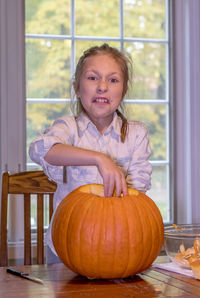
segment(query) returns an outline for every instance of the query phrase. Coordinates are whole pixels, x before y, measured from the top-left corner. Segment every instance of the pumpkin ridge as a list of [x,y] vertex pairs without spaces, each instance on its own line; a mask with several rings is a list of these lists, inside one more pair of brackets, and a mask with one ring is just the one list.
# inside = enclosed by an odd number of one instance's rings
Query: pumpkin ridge
[[[89,198],[87,193],[82,194],[83,205],[81,209],[79,205],[79,211],[77,215],[80,213],[82,215],[77,217],[82,219],[79,222],[77,230],[76,228],[76,232],[77,238],[80,240],[77,242],[81,242],[81,234],[85,234],[83,232],[84,225],[84,221],[87,220],[87,215],[91,206],[93,202],[93,201],[90,197]],[[84,264],[82,255],[81,250],[82,248],[79,244],[79,249],[77,255],[79,259],[78,260],[79,268],[75,271],[81,274],[81,272],[85,273]],[[77,263],[77,259],[76,258],[76,262],[73,263]],[[77,268],[77,265],[76,266]]]
[[[148,199],[152,200],[150,198],[145,195],[146,194],[141,193],[140,200],[140,204],[142,208],[138,208],[138,213],[140,214],[142,230],[143,240],[143,248],[146,245],[145,252],[146,253],[141,252],[142,254],[142,258],[141,265],[138,269],[138,271],[144,270],[149,267],[150,263],[149,265],[146,265],[147,261],[149,260],[151,256],[150,253],[152,249],[152,242],[153,244],[152,237],[152,226],[151,221],[149,215],[150,207],[149,209]],[[148,235],[151,234],[151,238],[148,240],[151,242],[147,243],[146,243],[147,241],[144,237],[145,234],[146,236],[146,231],[148,228]],[[154,228],[155,223],[154,221],[153,226]],[[143,209],[144,213],[142,211]]]
[[[129,235],[129,257],[127,265],[126,270],[123,274],[123,278],[137,273],[136,271],[133,271],[133,268],[138,267],[141,263],[140,257],[139,259],[134,258],[135,253],[137,255],[141,255],[142,252],[137,253],[139,252],[133,250],[133,248],[137,248],[139,243],[140,243],[138,239],[136,239],[138,231],[134,231],[135,229],[137,230],[138,226],[137,224],[135,228],[135,224],[133,225],[131,220],[129,219],[133,217],[136,218],[136,215],[139,221],[140,221],[139,226],[140,228],[141,224],[140,216],[137,215],[138,212],[137,209],[137,198],[135,195],[131,195],[132,197],[125,199],[129,202],[125,205],[126,207],[126,213],[127,223]],[[131,244],[133,241],[134,245],[132,246]],[[143,235],[143,233],[140,234]]]
[[118,197],[112,198],[113,206],[113,210],[114,218],[113,225],[115,230],[114,238],[115,258],[113,258],[113,272],[115,272],[115,276],[111,277],[114,278],[118,278],[122,277],[122,273],[124,272],[124,267],[126,267],[126,262],[124,265],[124,259],[128,260],[127,259],[126,256],[127,238],[125,234],[127,231],[126,227],[124,224],[124,216],[125,216],[122,212],[121,204],[122,200],[125,200],[125,198]]
[[[160,221],[162,221],[162,217],[159,209],[155,203],[151,198],[147,197],[148,199],[147,203],[148,201],[149,208],[151,211],[152,216],[154,217],[154,221],[156,222],[156,225],[154,225],[159,235],[164,235],[164,231],[165,230],[161,229]],[[162,243],[163,241],[164,240],[160,241],[159,245],[156,244],[159,244],[153,241],[153,243],[151,247],[151,253],[153,256],[152,258],[159,253],[162,246]],[[155,229],[151,229],[151,233],[155,233]],[[152,208],[152,206],[156,206],[158,208]],[[163,239],[163,236],[162,238]]]
[[[92,248],[90,249],[94,252],[95,251],[99,251],[99,241],[100,237],[98,235],[98,243],[97,245],[95,237],[97,234],[97,232],[99,224],[101,221],[101,220],[98,214],[96,212],[95,217],[96,218],[95,221],[92,236],[92,241],[91,239],[92,244]],[[92,264],[92,268],[99,268],[100,265],[99,258],[96,254],[92,253],[92,258],[91,260]],[[101,206],[99,206],[98,198],[97,200],[95,197],[94,202],[95,206],[94,206],[93,210],[100,210]],[[97,261],[95,264],[95,260],[97,260]],[[97,262],[97,266],[96,264]]]
[[[104,208],[105,206],[105,221],[104,225],[105,241],[106,245],[110,247],[110,250],[109,255],[110,255],[108,264],[107,265],[109,264],[108,275],[110,276],[113,271],[114,266],[115,262],[115,258],[116,252],[115,248],[116,230],[114,222],[115,222],[113,216],[115,212],[113,210],[113,202],[115,202],[116,198],[111,197],[105,198]],[[114,244],[113,242],[111,247],[109,243],[110,241],[110,236],[113,240],[114,238]]]
[[[138,217],[140,223],[139,225],[141,228],[142,229],[141,232],[142,237],[141,241],[143,242],[142,246],[143,248],[145,244],[144,233],[144,228],[146,228],[146,226],[144,226],[143,216],[145,216],[145,214],[142,214],[140,210],[140,208],[138,208],[137,204],[134,199],[136,212],[139,216]],[[143,270],[144,258],[145,256],[143,252],[141,251],[140,255],[142,256],[140,260],[138,260],[139,265],[138,268],[137,272],[141,271],[142,268]],[[141,204],[141,198],[139,198],[140,202],[140,206]]]
[[[111,201],[112,218],[113,220],[113,231],[112,231],[114,239],[116,239],[116,218],[113,205],[113,201]],[[113,259],[112,266],[112,270],[113,272],[115,261],[116,263],[116,249],[114,244],[113,249]]]
[[[107,276],[109,279],[112,275],[113,270],[115,262],[115,240],[116,238],[113,232],[114,228],[113,211],[113,203],[116,198],[111,197],[107,197],[102,199],[103,211],[100,213],[103,214],[103,218],[101,218],[101,230],[99,234],[100,238],[99,247],[98,251],[101,252],[98,256],[99,264],[99,275],[100,277]],[[110,242],[109,244],[111,237],[114,241],[110,247]],[[108,253],[108,246],[110,251]]]
[[[98,225],[98,222],[94,220],[93,219],[94,225],[93,223],[92,234],[90,238],[91,240],[90,250],[91,256],[89,262],[90,260],[90,265],[88,266],[88,262],[86,268],[83,262],[81,263],[82,269],[85,275],[92,278],[97,278],[97,276],[94,276],[95,274],[94,270],[93,273],[94,274],[88,274],[87,269],[88,271],[88,267],[89,267],[95,268],[92,263],[94,262],[95,256],[94,258],[95,251],[94,247],[95,245],[94,240],[94,236],[96,232],[96,225]],[[88,197],[88,200],[91,202],[90,206],[88,209],[87,213],[86,213],[81,225],[80,235],[81,235],[81,231],[82,229],[82,234],[85,234],[83,230],[83,228],[85,228],[84,224],[84,220],[87,222],[88,220],[88,216],[87,216],[89,211],[90,211],[92,215],[96,209],[97,201],[99,201],[99,198],[95,197]],[[97,220],[98,217],[95,213],[94,215]],[[82,253],[81,252],[81,245],[80,248],[80,257]],[[99,262],[97,262],[98,264],[98,269],[99,267]],[[91,220],[91,216],[89,219]],[[91,210],[88,210],[90,209],[91,207]],[[99,249],[96,250],[99,251]],[[80,259],[83,260],[83,258]],[[86,195],[88,196],[88,194]],[[95,269],[91,269],[93,270]],[[85,236],[84,237],[85,239]]]
[[[68,241],[68,237],[69,231],[67,228],[66,233],[66,247],[67,253],[71,268],[74,272],[77,272],[76,267],[75,268],[74,264],[72,264],[70,255],[70,251]],[[80,206],[80,204],[81,198],[79,197],[78,199],[77,197],[76,204],[73,205],[73,209],[71,211],[70,216],[69,214],[68,227],[69,227],[73,214],[74,213],[76,208],[78,207],[76,206]]]
[[132,242],[133,238],[131,232],[132,226],[129,221],[129,217],[132,216],[130,217],[134,216],[133,208],[132,207],[131,202],[132,200],[128,197],[126,198],[125,198],[124,202],[123,206],[124,205],[127,226],[128,228],[127,230],[128,234],[128,257],[126,266],[124,272],[122,274],[122,278],[127,276],[128,272],[130,271],[130,267],[132,267],[132,263],[133,257],[131,260],[131,255],[132,249],[131,245],[133,241]]
[[[72,263],[71,260],[73,260],[72,252],[70,248],[70,232],[71,234],[70,227],[71,223],[73,220],[74,214],[76,211],[76,210],[80,208],[81,210],[81,207],[84,203],[82,198],[80,196],[79,198],[77,198],[75,203],[74,203],[72,211],[71,209],[71,214],[69,216],[68,224],[68,228],[66,232],[66,248],[69,260],[70,260],[70,264],[73,271],[77,272],[77,269],[73,261]],[[74,248],[75,251],[76,247],[76,245]]]
[[[148,221],[150,226],[152,227],[150,228],[151,234],[151,243],[150,248],[149,255],[147,255],[145,261],[146,265],[144,269],[148,268],[151,264],[152,263],[148,262],[147,263],[148,259],[153,260],[154,260],[157,255],[159,252],[161,247],[160,243],[155,241],[155,233],[157,236],[157,234],[161,235],[162,234],[160,228],[159,230],[160,224],[160,218],[162,221],[162,218],[160,216],[160,212],[158,208],[155,203],[152,199],[145,195],[146,196],[141,197],[141,198],[143,202],[144,208],[146,211],[147,209],[151,212],[147,212]],[[150,213],[153,218],[153,225],[151,220],[149,215]],[[156,206],[156,208],[152,208],[152,205]],[[157,218],[158,216],[159,214],[159,219]]]
[[[134,196],[133,197],[129,199],[130,202],[130,206],[128,210],[132,211],[132,216],[137,217],[139,224],[138,222],[137,228],[139,225],[140,229],[142,226],[141,236],[141,240],[137,240],[143,242],[144,242],[144,236],[143,238],[144,233],[143,228],[143,221],[141,219],[143,215],[140,211],[139,213],[138,202],[136,201],[141,199]],[[142,266],[143,268],[143,262],[144,262],[142,258],[138,258],[137,263],[134,259],[134,267],[140,268]],[[138,252],[140,253],[136,252],[140,257],[144,255],[142,251]],[[139,231],[136,231],[133,237],[137,237],[136,236]],[[135,275],[138,272],[134,272]],[[139,270],[140,269],[136,270],[139,271]],[[141,203],[140,201],[139,204]],[[131,212],[130,215],[131,217]],[[132,253],[133,255],[133,252]]]
[[[151,245],[149,245],[149,251],[145,258],[144,263],[146,264],[144,270],[150,266],[152,262],[149,262],[149,258],[151,260],[153,260],[152,252],[153,252],[155,241],[153,241],[155,233],[152,233],[156,225],[157,227],[157,221],[155,224],[155,217],[152,225],[152,219],[151,221],[150,215],[152,216],[152,212],[149,214],[149,212],[147,212],[146,217],[148,220],[148,224],[151,235]],[[141,198],[142,200],[143,205],[145,209],[146,210],[148,210],[153,211],[151,210],[150,205],[150,200],[152,200],[148,197],[143,195]]]
[[[102,236],[102,232],[103,228],[102,227],[102,223],[104,220],[104,218],[103,218],[101,223],[100,226],[99,236],[98,245],[98,255],[97,253],[98,257],[97,256],[98,260],[98,267],[100,270],[99,269],[100,273],[99,275],[100,277],[102,276],[102,272],[100,260],[101,242]],[[106,200],[102,199],[102,205],[101,214],[104,214],[105,207],[104,205],[104,201]]]
[[[122,204],[124,211],[124,216],[126,220],[126,224],[127,228],[126,230],[127,232],[127,236],[129,244],[130,244],[130,228],[128,222],[128,214],[127,209],[126,207],[130,204],[127,204],[127,203],[128,199],[127,201],[128,198],[122,198],[123,202]],[[128,245],[127,257],[127,261],[125,267],[125,268],[122,274],[122,277],[125,277],[126,275],[127,270],[128,270],[130,259],[130,245]],[[125,200],[126,200],[127,200],[126,202]]]
[[[153,245],[153,241],[151,241],[151,243],[152,244],[148,246],[149,248],[148,254],[146,254],[146,256],[144,260],[144,263],[147,264],[143,270],[144,270],[150,266],[149,261],[147,260],[152,259],[152,252],[154,247]],[[149,216],[149,215],[148,211],[146,215],[145,214],[147,221],[147,226],[150,226],[151,239],[152,240],[154,238],[153,235],[152,227],[156,226],[154,222],[153,226]],[[141,197],[141,200],[145,210],[150,209],[149,206],[149,204],[146,197]]]
[[[70,231],[71,222],[73,221],[74,213],[78,212],[77,211],[77,207],[79,209],[80,207],[80,210],[83,203],[83,201],[81,197],[80,197],[76,199],[76,202],[69,216],[68,224],[68,228],[66,230],[66,248],[68,256],[69,256],[70,264],[72,267],[69,266],[69,268],[73,270],[73,271],[78,273],[77,269],[73,261],[74,261],[74,255],[72,255],[72,253],[70,249],[70,239],[71,229]],[[76,250],[76,246],[75,245],[74,250]]]
[[[56,251],[59,256],[63,262],[64,263],[68,265],[72,270],[74,270],[74,266],[72,264],[70,260],[69,250],[68,249],[68,245],[65,245],[66,249],[66,255],[62,250],[59,255],[59,248],[61,242],[62,244],[63,239],[67,239],[67,234],[68,230],[65,230],[61,228],[62,233],[56,234],[55,233],[56,238],[56,242],[54,239],[54,235],[53,230],[58,228],[57,227],[59,226],[59,230],[61,226],[66,225],[68,226],[69,222],[70,222],[72,213],[76,205],[80,203],[78,202],[82,199],[77,197],[76,202],[70,202],[73,201],[69,198],[65,198],[59,205],[57,208],[59,212],[58,220],[54,220],[53,223],[53,224],[57,226],[53,227],[52,225],[52,230],[53,238],[52,236],[53,242],[58,243],[58,244],[56,247],[54,243],[54,246]],[[71,211],[67,213],[70,215],[67,217],[63,217],[65,220],[62,221],[62,225],[60,222],[59,218],[62,217],[62,215],[64,212],[65,208],[67,208]],[[63,235],[63,231],[65,231],[65,234],[63,238]],[[63,260],[63,256],[64,254],[64,258]],[[63,246],[62,249],[63,251]],[[66,260],[67,258],[67,262]]]
[[[69,228],[65,229],[61,229],[61,231],[63,230],[66,232],[63,238],[63,232],[56,236],[63,242],[63,239],[66,239],[64,247],[65,247],[66,255],[62,250],[61,255],[61,259],[69,268],[75,272],[78,272],[76,266],[74,266],[74,257],[73,253],[76,249],[76,245],[75,244],[71,250],[70,248],[71,244],[69,240],[71,231],[70,229],[71,221],[73,221],[74,213],[78,211],[76,210],[82,209],[81,206],[84,206],[85,203],[82,197],[77,197],[73,199],[69,196],[66,200],[66,204],[69,210],[70,206],[70,202],[71,202],[72,208],[70,214],[68,209],[68,216],[62,222],[62,227],[66,225]],[[62,215],[62,208],[64,211],[64,209],[61,203],[65,200],[63,200],[59,205],[59,219]],[[63,249],[63,245],[62,248]]]

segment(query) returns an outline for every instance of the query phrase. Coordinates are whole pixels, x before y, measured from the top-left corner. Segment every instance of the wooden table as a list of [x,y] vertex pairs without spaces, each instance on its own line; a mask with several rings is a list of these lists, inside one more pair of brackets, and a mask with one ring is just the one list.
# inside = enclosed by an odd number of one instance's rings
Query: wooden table
[[[126,279],[106,280],[88,280],[87,278],[77,275],[71,271],[62,264],[54,264],[52,265],[43,265],[21,266],[15,267],[16,269],[27,272],[34,276],[44,280],[44,285],[39,284],[7,273],[5,267],[0,267],[0,297],[6,298],[13,297],[24,297],[28,298],[37,297],[73,297],[88,297],[97,298],[101,297],[105,298],[132,297],[184,297],[200,297],[200,281],[178,274],[159,269],[151,268],[144,272],[135,276]],[[161,262],[163,261],[162,257],[158,257],[157,261]]]

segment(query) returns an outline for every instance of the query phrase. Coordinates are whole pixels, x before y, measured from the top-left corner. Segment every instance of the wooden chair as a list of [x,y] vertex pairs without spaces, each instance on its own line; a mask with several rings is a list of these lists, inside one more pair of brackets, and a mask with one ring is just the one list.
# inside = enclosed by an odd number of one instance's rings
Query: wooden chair
[[[8,266],[7,247],[7,223],[8,201],[8,194],[23,194],[24,198],[24,264],[29,265],[32,263],[31,258],[31,227],[30,218],[31,220],[30,204],[31,194],[35,194],[37,197],[37,264],[44,264],[44,241],[43,237],[44,233],[43,228],[43,213],[44,209],[43,205],[44,199],[44,194],[49,194],[49,212],[50,220],[53,212],[53,195],[55,191],[57,186],[55,182],[49,180],[43,171],[29,171],[10,175],[7,171],[2,175],[2,186],[1,209],[1,224],[0,247],[0,266]],[[15,196],[16,200],[20,196]]]

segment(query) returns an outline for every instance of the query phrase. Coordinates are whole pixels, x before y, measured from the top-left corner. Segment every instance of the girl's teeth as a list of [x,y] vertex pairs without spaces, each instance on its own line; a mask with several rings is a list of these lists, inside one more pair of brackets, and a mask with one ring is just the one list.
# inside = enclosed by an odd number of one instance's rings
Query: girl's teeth
[[106,101],[108,100],[104,99],[97,98],[96,101],[99,102],[108,102]]

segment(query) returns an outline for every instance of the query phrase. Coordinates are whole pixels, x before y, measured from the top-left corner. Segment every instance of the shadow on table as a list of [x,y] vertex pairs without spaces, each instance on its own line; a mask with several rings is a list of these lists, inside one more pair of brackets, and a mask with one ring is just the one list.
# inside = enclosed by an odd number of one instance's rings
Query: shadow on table
[[141,276],[137,275],[122,279],[95,279],[91,280],[85,277],[77,275],[70,280],[69,279],[65,285],[63,280],[63,282],[59,289],[58,293],[55,297],[66,297],[66,293],[68,292],[70,298],[77,297],[91,297],[98,298],[102,297],[107,298],[107,297],[111,298],[126,297],[141,297],[145,296],[152,297],[158,297],[156,290],[153,285],[143,279]]

